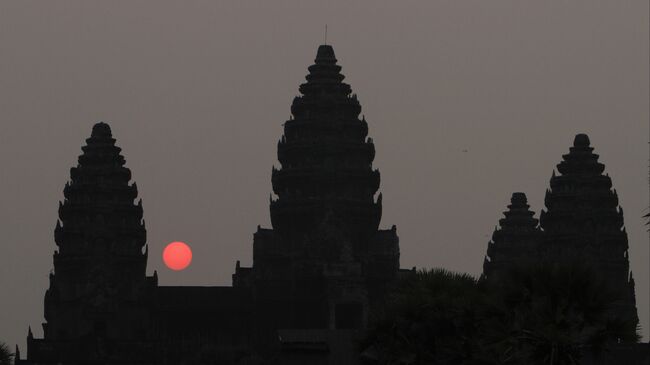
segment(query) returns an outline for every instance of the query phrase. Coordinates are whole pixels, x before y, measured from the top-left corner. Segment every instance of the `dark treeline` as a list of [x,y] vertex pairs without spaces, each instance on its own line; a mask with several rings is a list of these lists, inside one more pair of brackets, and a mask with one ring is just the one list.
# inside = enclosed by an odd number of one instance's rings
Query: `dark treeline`
[[8,365],[12,364],[12,359],[14,355],[14,354],[10,352],[9,347],[4,342],[0,342],[0,365]]
[[451,272],[444,269],[421,270],[401,279],[395,286],[386,306],[381,312],[375,312],[368,335],[361,345],[362,357],[365,364],[514,364],[579,364],[585,353],[606,353],[612,344],[637,342],[639,338],[635,323],[612,316],[610,311],[619,298],[607,291],[596,273],[587,265],[577,262],[539,264],[513,267],[507,277],[499,280],[476,279],[470,275]]

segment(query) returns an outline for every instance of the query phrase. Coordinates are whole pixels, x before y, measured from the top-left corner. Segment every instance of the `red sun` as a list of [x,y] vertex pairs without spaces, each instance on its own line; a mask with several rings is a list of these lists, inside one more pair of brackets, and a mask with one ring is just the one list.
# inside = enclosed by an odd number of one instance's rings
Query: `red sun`
[[182,270],[186,268],[190,265],[192,258],[192,252],[189,246],[183,242],[172,242],[166,246],[163,252],[163,260],[167,267],[173,270],[178,271]]

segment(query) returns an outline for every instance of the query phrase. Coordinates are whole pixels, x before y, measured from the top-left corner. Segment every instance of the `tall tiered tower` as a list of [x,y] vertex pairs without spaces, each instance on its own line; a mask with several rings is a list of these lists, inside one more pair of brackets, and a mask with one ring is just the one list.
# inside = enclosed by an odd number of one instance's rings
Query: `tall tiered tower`
[[368,126],[364,118],[359,118],[361,106],[341,73],[332,46],[321,45],[304,83],[299,88],[302,95],[295,98],[291,107],[292,118],[284,123],[284,134],[278,144],[278,158],[282,168],[273,168],[272,183],[277,199],[272,199],[270,206],[272,229],[258,229],[254,236],[254,261],[252,269],[238,267],[234,277],[234,285],[253,285],[255,297],[275,314],[277,328],[359,328],[365,326],[368,311],[371,306],[381,300],[386,283],[393,279],[399,270],[398,240],[395,229],[378,231],[381,214],[381,195],[375,198],[380,182],[379,172],[372,168],[375,151],[372,140],[367,138]]
[[144,306],[147,282],[156,283],[154,278],[147,279],[145,275],[147,256],[145,242],[146,238],[141,200],[136,205],[137,189],[135,183],[129,184],[132,172],[124,166],[125,162],[107,124],[99,123],[94,126],[76,166],[71,169],[71,182],[67,183],[64,190],[65,201],[59,205],[59,218],[55,230],[55,240],[58,250],[54,254],[54,272],[50,274],[50,285],[45,295],[45,310],[44,339],[34,339],[30,332],[28,340],[28,358],[37,363],[41,358],[50,361],[72,362],[76,359],[108,359],[120,348],[119,342],[133,341],[142,337],[146,329],[147,310]]
[[491,240],[488,245],[487,254],[483,267],[483,277],[497,283],[515,266],[531,262],[539,257],[541,232],[538,226],[538,220],[533,217],[534,213],[529,208],[526,195],[520,192],[512,193],[511,203],[508,207],[508,211],[503,212],[505,217],[499,220],[500,228],[495,229]]
[[599,271],[611,291],[619,298],[615,307],[611,309],[612,315],[630,322],[630,331],[634,331],[638,321],[634,291],[634,283],[629,268],[627,234],[624,227],[623,212],[618,205],[618,197],[616,191],[612,189],[612,181],[608,175],[603,175],[604,165],[598,161],[598,155],[593,153],[588,136],[584,134],[578,134],[568,154],[563,155],[563,161],[557,165],[558,175],[554,172],[550,182],[551,189],[546,191],[545,204],[547,209],[540,214],[540,224],[544,232],[544,248],[552,259],[562,259],[568,257],[577,257],[590,264]]
[[283,167],[279,170],[273,169],[272,182],[274,191],[279,199],[271,203],[271,216],[273,227],[277,232],[292,235],[300,235],[314,230],[331,212],[350,228],[354,226],[357,234],[367,234],[377,230],[381,214],[381,201],[374,202],[374,196],[379,187],[379,171],[371,169],[375,151],[371,138],[367,140],[368,126],[364,119],[359,119],[361,107],[349,84],[345,84],[331,46],[320,46],[314,65],[310,66],[306,82],[299,87],[303,95],[295,98],[291,107],[293,118],[284,124],[284,135],[278,143],[278,159]]

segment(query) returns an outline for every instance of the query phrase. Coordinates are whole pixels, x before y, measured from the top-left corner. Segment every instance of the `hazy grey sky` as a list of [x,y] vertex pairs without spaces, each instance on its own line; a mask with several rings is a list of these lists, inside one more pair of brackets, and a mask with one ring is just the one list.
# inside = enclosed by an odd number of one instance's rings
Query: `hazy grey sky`
[[[53,232],[64,185],[94,122],[109,121],[143,199],[150,251],[148,274],[158,269],[161,285],[230,285],[236,259],[248,266],[252,260],[252,235],[258,224],[268,227],[271,167],[276,161],[276,146],[291,103],[324,36],[324,24],[348,82],[359,97],[377,149],[375,166],[381,170],[384,208],[382,228],[396,224],[400,238],[402,267],[439,267],[479,274],[488,241],[514,190],[526,192],[537,218],[552,171],[579,132],[588,133],[618,192],[630,241],[631,266],[637,281],[637,299],[644,335],[648,335],[648,237],[641,218],[648,203],[648,1],[525,1],[519,0],[373,1],[55,1],[22,1],[0,2],[0,228],[4,240],[0,257],[0,340],[24,345],[28,324],[42,336],[43,301],[54,250]],[[161,249],[172,240],[185,240],[196,253],[192,266],[180,274],[163,268]]]

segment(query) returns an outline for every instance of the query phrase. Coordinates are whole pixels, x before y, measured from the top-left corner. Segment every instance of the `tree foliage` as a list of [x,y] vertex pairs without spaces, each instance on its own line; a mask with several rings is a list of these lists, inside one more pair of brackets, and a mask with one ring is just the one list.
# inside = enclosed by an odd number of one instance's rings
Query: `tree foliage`
[[362,359],[369,364],[411,365],[428,364],[480,365],[501,364],[506,365],[533,364],[558,365],[578,364],[584,351],[603,351],[609,343],[621,340],[631,342],[637,341],[639,336],[630,336],[629,325],[606,314],[616,297],[604,290],[591,270],[577,263],[538,265],[516,268],[507,276],[511,279],[495,283],[440,269],[419,271],[398,281],[382,312],[376,313],[367,337],[362,344]]
[[375,325],[365,343],[364,357],[368,360],[383,364],[412,364],[445,363],[461,364],[469,362],[474,356],[476,346],[474,333],[477,329],[476,312],[477,302],[483,299],[478,290],[476,280],[469,275],[452,273],[441,268],[429,271],[420,271],[409,277],[403,279],[399,282],[384,311],[374,319]]
[[0,365],[9,365],[12,363],[12,359],[14,355],[9,349],[9,348],[4,342],[0,342]]

